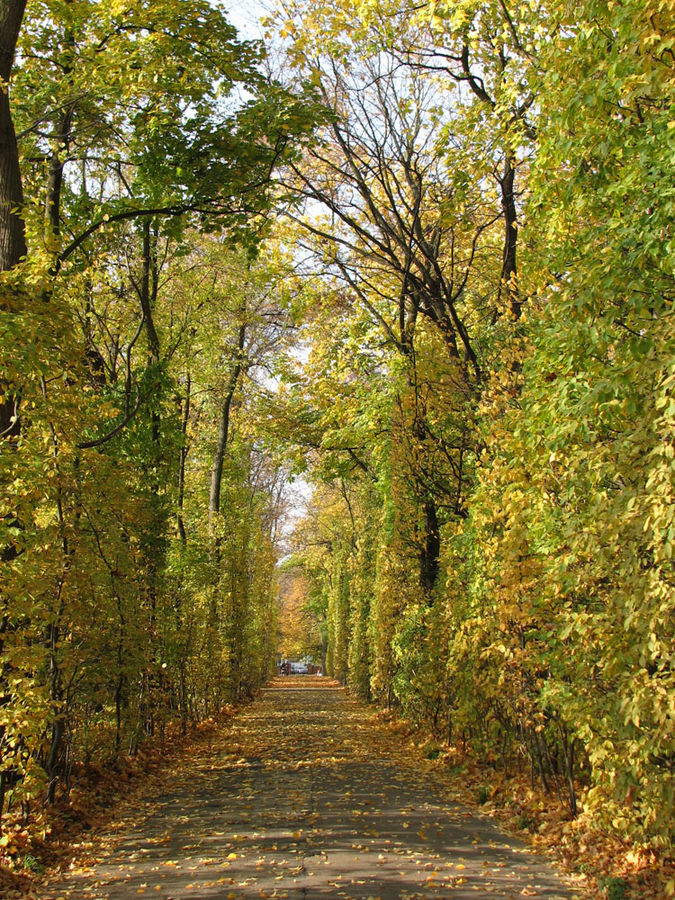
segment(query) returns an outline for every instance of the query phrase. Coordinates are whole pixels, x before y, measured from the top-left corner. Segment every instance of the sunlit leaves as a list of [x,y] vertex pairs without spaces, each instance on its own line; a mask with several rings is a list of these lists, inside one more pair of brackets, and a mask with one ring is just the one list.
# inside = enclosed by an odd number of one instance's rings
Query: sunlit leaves
[[[315,513],[316,534],[329,526],[333,543],[315,576],[323,586],[331,632],[329,659],[340,677],[389,704],[394,697],[411,717],[467,732],[488,757],[511,746],[528,756],[533,771],[570,806],[658,845],[667,840],[663,812],[673,802],[668,743],[672,728],[672,509],[673,205],[672,36],[668,4],[623,4],[491,3],[461,2],[407,10],[395,5],[353,3],[294,10],[286,36],[297,65],[309,65],[330,47],[337,59],[334,68],[314,69],[317,82],[331,83],[353,150],[364,120],[347,101],[363,55],[397,51],[397,62],[433,84],[449,115],[432,118],[438,130],[432,154],[447,163],[448,210],[443,214],[458,241],[465,240],[478,215],[506,201],[503,163],[511,162],[517,173],[518,282],[519,304],[508,306],[495,240],[486,237],[461,302],[483,372],[477,404],[461,403],[461,380],[417,321],[412,364],[394,351],[395,333],[384,303],[400,296],[395,275],[376,260],[379,248],[359,243],[329,215],[311,219],[316,240],[306,242],[326,270],[347,253],[344,244],[331,252],[331,241],[349,241],[352,331],[341,321],[317,333],[307,379],[294,382],[294,403],[313,414],[315,471],[332,482],[327,519]],[[442,504],[441,553],[445,582],[425,604],[411,575],[420,545],[420,503],[427,491]],[[335,146],[312,168],[311,176],[329,183],[333,209],[354,199]],[[367,316],[384,337],[368,378],[380,397],[359,393],[363,342],[373,339],[354,324]],[[365,474],[349,463],[345,450],[349,436],[366,461],[376,490],[360,488]],[[395,114],[409,115],[424,92],[404,96]],[[377,154],[360,152],[351,164],[372,166]],[[340,512],[338,476],[351,478]],[[462,453],[462,495],[451,503]],[[350,550],[349,498],[358,536]],[[369,224],[373,209],[364,205],[356,219]],[[362,428],[366,414],[377,429]],[[384,192],[368,195],[375,205]]]

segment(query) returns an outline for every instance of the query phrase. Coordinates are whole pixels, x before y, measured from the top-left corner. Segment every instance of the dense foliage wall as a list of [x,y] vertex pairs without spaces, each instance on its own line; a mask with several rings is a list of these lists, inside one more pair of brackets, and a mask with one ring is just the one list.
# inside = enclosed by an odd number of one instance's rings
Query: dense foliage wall
[[[674,6],[672,1],[444,0],[435,4],[290,2],[271,21],[289,88],[263,74],[261,46],[239,41],[217,7],[201,0],[107,3],[90,0],[31,0],[5,0],[0,18],[0,224],[0,808],[36,797],[54,800],[78,765],[136,751],[143,740],[210,715],[266,679],[276,646],[275,551],[287,474],[308,471],[315,486],[289,565],[302,568],[314,643],[330,672],[362,696],[399,709],[443,740],[479,752],[507,772],[522,763],[575,814],[662,848],[671,841],[673,704],[674,242]],[[270,220],[285,223],[272,242]]]
[[13,82],[2,90],[0,211],[0,811],[63,795],[81,765],[110,763],[144,743],[208,717],[255,690],[273,671],[277,629],[276,544],[283,474],[260,450],[252,422],[261,372],[286,337],[290,321],[280,288],[286,264],[273,252],[259,252],[263,215],[271,201],[274,167],[293,150],[311,119],[310,107],[261,73],[262,47],[240,41],[220,10],[200,1],[114,4],[71,0],[8,0],[0,10],[4,82]]
[[557,4],[442,3],[414,11],[391,5],[294,6],[285,26],[295,62],[318,82],[337,119],[295,172],[295,181],[311,200],[302,240],[323,273],[323,294],[313,302],[314,347],[302,375],[289,371],[285,399],[322,499],[309,510],[297,551],[324,602],[330,671],[364,697],[395,706],[451,743],[470,746],[507,771],[521,759],[574,816],[582,809],[597,824],[663,847],[672,840],[673,633],[674,289],[672,157],[674,141],[673,5],[641,2]]
[[[112,760],[118,752],[134,752],[148,737],[204,719],[257,688],[273,671],[276,640],[275,527],[280,476],[265,467],[246,425],[252,386],[236,386],[218,513],[208,516],[209,483],[223,397],[241,315],[238,300],[244,291],[249,302],[269,287],[270,277],[261,263],[256,274],[237,252],[217,247],[201,276],[209,288],[201,297],[194,273],[207,264],[200,253],[181,260],[170,274],[155,311],[156,330],[166,354],[157,365],[144,363],[145,343],[138,339],[137,391],[153,392],[122,431],[94,449],[85,444],[113,432],[126,404],[123,376],[91,372],[74,305],[79,299],[56,286],[44,307],[16,318],[22,334],[3,344],[4,364],[21,382],[22,431],[3,456],[3,544],[15,549],[3,563],[2,704],[2,770],[11,802],[68,784],[73,767],[83,762]],[[89,346],[103,360],[112,348],[129,347],[128,302],[105,284],[91,292]],[[247,367],[256,366],[254,341],[261,338],[261,325],[248,310],[251,341],[246,343]],[[35,328],[29,344],[25,343],[27,321]],[[178,333],[171,334],[174,315],[178,320]]]

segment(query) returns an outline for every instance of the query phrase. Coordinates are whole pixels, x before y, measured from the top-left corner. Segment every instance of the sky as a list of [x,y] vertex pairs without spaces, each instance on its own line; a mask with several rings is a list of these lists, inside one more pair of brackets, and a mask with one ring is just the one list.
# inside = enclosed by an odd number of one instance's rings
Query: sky
[[[259,21],[263,16],[268,15],[275,5],[275,0],[217,0],[211,0],[225,10],[229,21],[236,27],[241,38],[250,40],[263,38],[265,30]],[[305,514],[308,502],[312,492],[311,486],[304,477],[298,476],[288,487],[288,494],[289,506],[286,520],[281,529],[282,541],[288,538],[293,529],[294,523]]]
[[227,0],[218,4],[227,10],[227,18],[237,29],[241,37],[249,40],[263,37],[263,29],[260,23],[260,18],[268,13],[273,5],[273,0],[237,0]]

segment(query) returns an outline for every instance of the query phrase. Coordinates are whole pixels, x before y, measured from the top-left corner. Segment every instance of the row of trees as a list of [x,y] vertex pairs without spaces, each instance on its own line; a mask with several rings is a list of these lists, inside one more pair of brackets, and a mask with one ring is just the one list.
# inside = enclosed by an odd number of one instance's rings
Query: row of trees
[[292,331],[284,277],[287,263],[274,248],[257,253],[272,197],[273,172],[294,153],[311,125],[312,102],[264,76],[262,48],[239,40],[219,9],[202,0],[164,0],[100,3],[95,0],[34,0],[25,14],[22,0],[0,2],[3,90],[0,94],[0,279],[0,483],[0,808],[67,790],[73,768],[89,761],[110,761],[168,727],[183,729],[249,693],[268,677],[276,646],[275,539],[283,503],[284,470],[270,465],[255,436],[255,407],[274,353],[287,342]]
[[290,63],[316,86],[333,117],[301,158],[285,168],[286,183],[308,201],[292,226],[312,348],[304,365],[290,357],[272,429],[294,432],[299,465],[309,465],[316,488],[307,516],[297,529],[295,562],[303,567],[329,671],[363,696],[396,706],[449,741],[465,741],[507,770],[520,759],[576,815],[581,805],[599,823],[663,847],[670,839],[672,801],[674,452],[673,207],[672,171],[675,93],[673,3],[643,2],[461,0],[418,5],[288,2],[278,20]]
[[[667,842],[672,793],[673,399],[673,0],[580,1],[457,0],[410,7],[392,3],[287,3],[276,20],[287,85],[265,75],[262,48],[238,40],[218,8],[202,0],[30,0],[0,0],[0,482],[0,806],[39,795],[53,800],[76,764],[136,749],[144,738],[213,713],[266,678],[276,641],[275,552],[287,470],[310,468],[317,488],[295,542],[327,669],[365,697],[398,707],[448,740],[468,742],[507,769],[520,759],[576,813],[580,802],[599,821],[658,845]],[[272,212],[284,214],[283,239],[270,239]]]

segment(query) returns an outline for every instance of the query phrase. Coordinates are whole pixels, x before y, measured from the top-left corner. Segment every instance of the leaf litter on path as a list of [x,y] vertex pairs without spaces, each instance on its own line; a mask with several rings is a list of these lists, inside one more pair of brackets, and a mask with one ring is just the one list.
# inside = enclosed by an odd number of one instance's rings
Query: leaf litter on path
[[342,898],[346,900],[425,900],[490,896],[505,898],[538,897],[550,900],[583,896],[545,860],[456,803],[441,776],[410,753],[367,707],[348,697],[339,686],[327,679],[304,676],[275,679],[257,700],[216,733],[209,747],[202,747],[172,781],[166,780],[164,794],[150,799],[147,806],[91,847],[89,858],[44,885],[42,900],[119,900],[143,894],[167,900],[220,898]]

